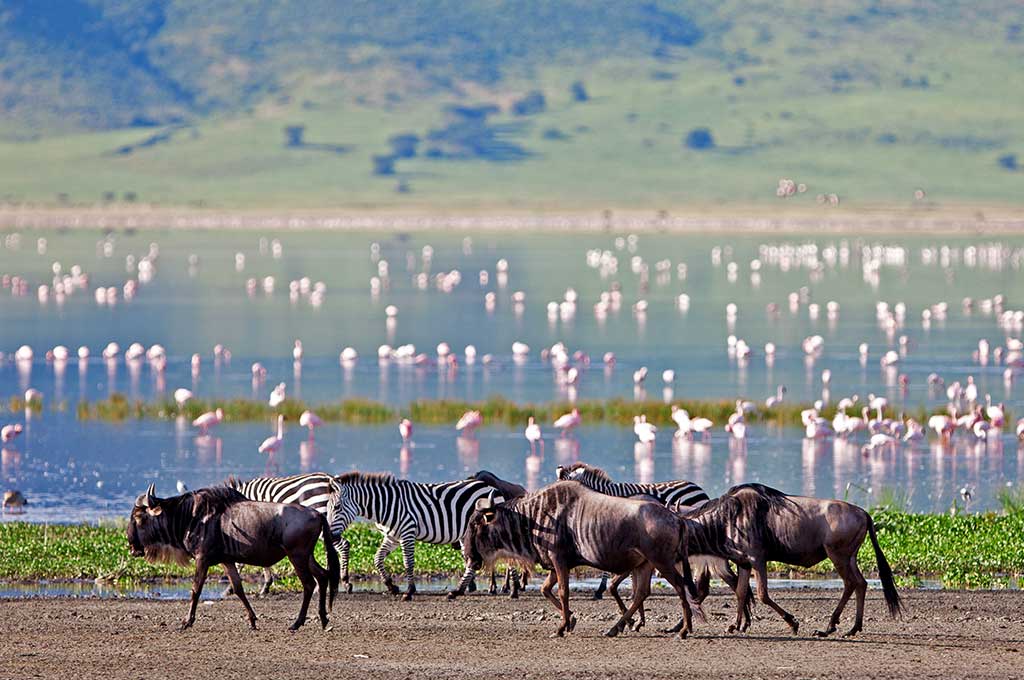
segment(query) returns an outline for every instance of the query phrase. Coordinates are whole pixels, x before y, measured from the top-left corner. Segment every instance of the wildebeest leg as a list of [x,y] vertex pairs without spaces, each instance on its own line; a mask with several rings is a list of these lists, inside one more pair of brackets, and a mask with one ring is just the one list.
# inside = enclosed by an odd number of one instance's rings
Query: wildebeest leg
[[815,631],[815,636],[824,637],[836,631],[841,615],[851,595],[856,591],[857,597],[857,613],[854,625],[845,635],[850,636],[854,635],[862,629],[864,597],[866,593],[866,582],[856,563],[855,556],[846,556],[840,555],[826,547],[826,553],[833,562],[837,571],[844,582],[844,591],[825,631]]
[[[619,609],[620,615],[624,615],[627,609],[618,591],[618,587],[628,576],[627,572],[616,576],[611,582],[609,590]],[[633,586],[635,592],[636,583],[634,582]],[[632,621],[629,621],[630,626],[632,626]]]
[[[692,630],[692,614],[687,595],[687,580],[692,586],[692,575],[688,580],[677,571],[674,561],[665,562],[660,561],[651,563],[652,567],[658,570],[665,579],[672,585],[680,599],[683,611],[683,616],[678,632],[681,639],[685,639]],[[690,575],[689,563],[684,562],[684,575]],[[650,574],[647,580],[647,589],[649,593]]]
[[414,576],[414,562],[415,536],[411,531],[402,537],[401,544],[406,575],[407,583],[407,590],[401,600],[407,601],[411,600],[416,591]]
[[560,608],[562,613],[563,621],[562,625],[557,630],[556,635],[560,637],[567,633],[572,632],[576,624],[576,619],[572,614],[569,608],[569,596],[570,592],[569,579],[569,569],[562,562],[555,562],[553,571],[556,575],[559,591]]
[[399,542],[397,537],[391,534],[386,534],[374,557],[373,564],[381,578],[388,593],[392,595],[397,595],[399,590],[393,583],[391,577],[387,572],[384,565],[385,560],[388,554],[393,551]]
[[603,593],[607,590],[608,586],[608,579],[609,575],[606,573],[602,573],[601,580],[598,587],[593,594],[593,599],[598,600],[603,599]]
[[[307,617],[308,607],[317,584],[309,568],[308,559],[303,558],[306,556],[289,555],[289,560],[292,564],[303,587],[303,598],[299,613],[296,619],[288,629],[293,632],[303,625]],[[323,597],[324,589],[321,589],[321,597]]]
[[240,599],[248,614],[249,622],[251,629],[255,630],[257,617],[243,590],[243,585],[238,571],[235,564],[230,562],[225,562],[222,566],[230,581],[233,592]]
[[793,616],[772,600],[768,593],[767,578],[767,569],[765,560],[758,560],[753,565],[754,571],[757,577],[757,587],[758,597],[761,602],[769,606],[782,616],[795,635],[798,631],[799,623]]
[[[644,602],[650,593],[650,582],[653,571],[653,567],[648,562],[632,571],[633,595],[631,606],[628,610],[623,606],[616,587],[623,581],[626,575],[618,575],[611,585],[611,591],[620,607],[621,616],[618,622],[605,634],[611,638],[622,632],[627,624],[638,632],[645,624]],[[634,627],[632,617],[638,610],[640,614],[640,624]]]
[[558,599],[552,592],[554,587],[557,582],[557,576],[554,570],[549,571],[544,583],[542,584],[541,591],[542,595],[561,613],[561,605]]
[[335,544],[337,550],[339,554],[341,571],[341,582],[347,593],[351,593],[353,589],[352,584],[349,579],[349,569],[350,543],[342,535],[338,534]]
[[497,583],[496,568],[492,567],[491,572],[488,593],[492,595],[496,595],[498,591]]
[[193,579],[189,612],[187,618],[182,621],[180,630],[184,630],[192,626],[195,620],[196,611],[199,599],[208,573],[209,564],[204,557],[196,556],[196,568]]
[[750,622],[744,604],[745,600],[750,596],[750,576],[751,570],[749,566],[738,565],[737,570],[737,578],[734,590],[737,602],[736,618],[735,623],[728,628],[728,633],[740,632],[744,632],[748,629]]
[[330,584],[328,571],[319,565],[315,558],[314,553],[311,551],[308,559],[308,565],[311,573],[316,582],[319,596],[318,609],[318,616],[321,623],[322,629],[327,629],[328,624],[327,607],[327,595]]

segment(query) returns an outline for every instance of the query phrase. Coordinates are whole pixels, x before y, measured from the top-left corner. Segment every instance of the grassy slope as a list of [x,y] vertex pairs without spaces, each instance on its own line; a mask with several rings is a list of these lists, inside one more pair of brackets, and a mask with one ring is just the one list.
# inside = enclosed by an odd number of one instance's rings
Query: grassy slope
[[[1024,576],[1024,560],[1020,548],[1020,537],[1024,531],[1024,513],[1019,509],[1009,514],[959,515],[919,515],[880,509],[873,513],[881,547],[899,580],[911,585],[922,578],[940,578],[946,587],[1000,587]],[[176,566],[156,565],[128,557],[123,528],[106,526],[0,523],[0,579],[21,580],[84,578],[137,579],[188,575],[190,570]],[[462,571],[461,557],[449,547],[418,544],[416,550],[416,569],[422,575],[456,575]],[[357,524],[347,530],[346,535],[352,543],[351,568],[354,574],[373,574],[372,559],[380,538],[369,525]],[[866,541],[858,557],[862,569],[870,574],[875,568],[875,560],[870,541]],[[401,554],[396,550],[386,563],[391,573],[401,573]],[[809,571],[816,574],[832,574],[831,564],[827,560]],[[278,573],[290,573],[289,569],[279,564]],[[321,545],[319,559],[324,560]]]
[[[644,53],[593,60],[587,56],[510,71],[503,80],[485,85],[459,80],[463,103],[494,101],[506,106],[514,95],[539,86],[548,97],[548,111],[525,119],[502,114],[495,122],[526,122],[525,130],[512,138],[534,155],[522,162],[408,160],[397,166],[413,193],[396,194],[397,178],[372,177],[370,156],[387,152],[387,137],[405,130],[423,134],[443,123],[442,105],[461,99],[451,90],[414,89],[406,73],[383,64],[364,74],[367,83],[350,83],[357,76],[290,71],[282,91],[250,109],[198,117],[169,142],[125,156],[109,155],[116,146],[148,137],[153,129],[82,133],[19,143],[0,142],[0,197],[47,202],[63,191],[74,201],[93,202],[105,191],[136,191],[141,201],[235,207],[315,207],[411,206],[427,208],[520,207],[670,207],[730,203],[773,203],[776,179],[786,175],[809,183],[809,192],[793,201],[812,205],[815,193],[836,191],[848,204],[909,203],[913,189],[923,186],[937,203],[1019,203],[1024,195],[1024,173],[999,169],[996,158],[1015,151],[1024,159],[1024,120],[1016,115],[1024,103],[1024,44],[1006,39],[1008,17],[981,12],[972,17],[960,3],[938,3],[923,16],[842,18],[862,3],[845,2],[827,10],[806,9],[799,4],[743,9],[728,3],[698,19],[709,35],[695,48],[672,47],[661,60]],[[284,148],[282,126],[299,122],[306,124],[308,141],[352,145],[347,155]],[[702,152],[685,150],[680,140],[696,126],[710,126],[720,148]],[[594,99],[584,104],[572,103],[567,86],[581,78]],[[903,87],[903,79],[928,78],[926,89]],[[543,132],[553,127],[569,135],[567,140],[544,139]],[[895,135],[895,143],[878,142],[880,134]],[[654,79],[656,70],[675,79]]]

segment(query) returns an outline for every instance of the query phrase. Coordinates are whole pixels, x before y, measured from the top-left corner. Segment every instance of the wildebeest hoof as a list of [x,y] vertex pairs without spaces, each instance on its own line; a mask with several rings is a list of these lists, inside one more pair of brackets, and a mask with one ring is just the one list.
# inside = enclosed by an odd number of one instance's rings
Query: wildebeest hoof
[[183,632],[188,629],[192,627],[193,621],[186,620],[181,621],[179,628],[179,632]]
[[345,592],[350,595],[353,591],[353,584],[349,582],[345,583]]
[[861,626],[856,625],[853,627],[842,636],[844,637],[851,637],[857,634],[861,630]]
[[621,631],[620,627],[617,623],[609,629],[605,634],[606,637],[615,637],[619,635]]
[[831,628],[824,630],[814,630],[814,636],[823,638],[829,636],[836,629]]
[[401,598],[402,601],[411,601],[413,598],[413,593],[409,592],[406,592],[408,593],[403,594]]
[[498,591],[497,586],[490,586],[488,589],[488,594],[491,595],[497,595]]
[[517,600],[519,597],[519,590],[514,590],[516,591],[512,591],[509,595],[509,599],[513,600]]
[[392,595],[399,595],[400,589],[392,583],[389,582],[385,584],[386,593]]
[[577,618],[575,615],[571,615],[569,621],[568,625],[565,632],[572,632],[577,624]]
[[560,627],[556,632],[552,633],[549,637],[554,638],[560,638],[564,637],[564,632],[562,628]]
[[681,640],[685,640],[688,637],[689,631],[685,629],[679,631],[678,635]]
[[594,592],[592,599],[595,600],[602,600],[603,598],[603,591],[599,590],[598,590]]
[[462,594],[460,591],[452,590],[447,593],[447,598],[449,601],[453,601]]
[[794,619],[790,619],[788,622],[794,635],[798,633],[799,626],[799,622]]

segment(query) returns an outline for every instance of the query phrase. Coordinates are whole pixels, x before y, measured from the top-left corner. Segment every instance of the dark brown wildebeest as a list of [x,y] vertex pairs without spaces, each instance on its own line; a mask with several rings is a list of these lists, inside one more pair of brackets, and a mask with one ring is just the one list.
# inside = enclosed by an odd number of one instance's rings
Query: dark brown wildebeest
[[[799,625],[795,618],[770,598],[767,587],[767,562],[774,561],[808,568],[829,557],[844,583],[844,591],[826,629],[814,633],[819,636],[827,636],[836,630],[840,616],[851,595],[857,593],[857,610],[855,624],[845,635],[854,635],[862,629],[864,604],[867,583],[857,564],[857,554],[866,536],[870,537],[874,550],[883,591],[889,613],[894,619],[900,614],[901,604],[890,567],[878,544],[874,524],[869,514],[860,507],[842,501],[793,496],[760,484],[746,484],[731,488],[722,497],[710,501],[699,509],[681,514],[687,527],[687,548],[692,553],[716,555],[729,559],[739,567],[736,598],[740,603],[748,591],[751,571],[756,572],[759,599],[779,613],[796,634]],[[742,621],[742,608],[738,608],[735,624],[729,630],[746,630],[750,620]]]
[[[525,487],[503,479],[486,470],[481,470],[467,479],[474,479],[485,483],[497,489],[506,501],[524,496],[528,493]],[[510,566],[506,572],[505,581],[501,590],[503,594],[509,594],[510,599],[517,599],[521,588],[527,585],[528,570],[526,568],[518,569]],[[492,569],[488,593],[497,594],[496,570]],[[457,542],[453,547],[461,552],[461,545]],[[471,591],[474,586],[470,586]]]
[[[251,501],[234,489],[227,487],[212,487],[165,499],[156,497],[155,486],[151,484],[146,492],[138,497],[131,514],[127,534],[131,555],[154,561],[164,561],[187,565],[194,557],[195,565],[189,612],[181,627],[183,631],[194,623],[197,606],[210,565],[221,564],[229,578],[234,592],[245,606],[251,628],[256,629],[256,615],[244,593],[236,563],[268,567],[287,557],[292,564],[303,586],[303,599],[299,615],[289,629],[296,630],[304,623],[314,588],[319,587],[319,616],[322,627],[327,628],[327,593],[332,606],[340,580],[340,565],[326,519],[316,511],[296,504],[280,504]],[[325,571],[315,560],[314,549],[321,534],[324,539],[329,568]]]
[[[569,572],[574,567],[587,566],[615,573],[635,572],[636,584],[632,605],[606,634],[611,636],[619,634],[650,592],[650,572],[656,568],[676,590],[682,604],[684,624],[679,633],[684,639],[691,629],[691,610],[686,595],[695,591],[686,553],[685,522],[659,503],[606,496],[573,482],[559,482],[537,492],[505,503],[495,504],[492,497],[478,500],[462,541],[467,576],[500,558],[531,565],[538,564],[550,570],[541,592],[562,613],[562,623],[554,634],[561,636],[574,628],[576,620],[569,608]],[[557,582],[560,600],[551,593]],[[678,561],[684,566],[682,575],[675,569]]]

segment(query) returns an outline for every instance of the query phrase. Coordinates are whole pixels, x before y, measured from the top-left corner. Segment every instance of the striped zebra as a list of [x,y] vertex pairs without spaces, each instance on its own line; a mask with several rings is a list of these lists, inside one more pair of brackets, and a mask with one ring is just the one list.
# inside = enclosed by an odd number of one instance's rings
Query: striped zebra
[[[505,499],[501,492],[485,482],[473,479],[427,484],[395,479],[390,473],[371,473],[349,472],[333,478],[331,495],[327,505],[327,516],[332,529],[342,530],[359,516],[372,521],[383,534],[383,540],[372,561],[386,588],[393,595],[399,592],[385,568],[384,560],[396,547],[401,546],[408,586],[402,600],[410,600],[416,591],[414,576],[414,548],[417,540],[429,543],[453,545],[460,541],[478,500],[493,492],[498,503]],[[341,557],[342,583],[348,583],[348,544],[342,537],[344,548],[339,550]]]
[[[320,472],[282,477],[261,477],[243,481],[233,478],[228,479],[227,485],[254,501],[282,503],[296,503],[315,510],[331,519],[327,512],[328,501],[331,491],[331,475]],[[348,559],[349,544],[342,536],[343,526],[331,524],[330,528],[332,540],[341,557],[342,564],[346,564]],[[267,566],[264,570],[264,583],[260,591],[261,596],[267,594],[274,580],[273,571]],[[346,581],[346,590],[351,593],[352,585]]]
[[[556,472],[558,480],[573,480],[603,494],[620,497],[649,496],[678,513],[698,509],[711,499],[700,486],[687,480],[677,480],[644,484],[613,481],[604,470],[578,461],[569,467],[558,466]],[[719,558],[703,557],[691,558],[691,564],[695,577],[699,576],[700,601],[707,594],[711,570],[735,591],[737,580],[727,561]],[[608,574],[604,573],[593,599],[601,599],[608,585]]]

